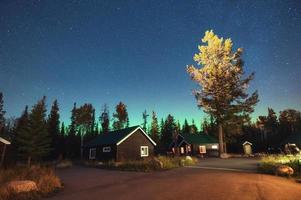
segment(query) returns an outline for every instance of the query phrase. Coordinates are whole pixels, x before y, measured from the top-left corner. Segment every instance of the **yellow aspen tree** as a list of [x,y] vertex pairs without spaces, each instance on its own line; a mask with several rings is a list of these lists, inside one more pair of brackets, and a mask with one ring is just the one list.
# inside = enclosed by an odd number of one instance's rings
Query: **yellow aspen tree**
[[226,39],[220,38],[211,30],[205,32],[205,35],[202,40],[202,44],[198,46],[199,52],[194,55],[193,59],[196,63],[198,67],[193,65],[187,66],[186,69],[192,80],[198,83],[200,87],[200,89],[194,91],[198,106],[206,112],[214,117],[218,125],[219,147],[220,156],[225,153],[224,148],[225,150],[223,126],[227,121],[236,117],[246,115],[253,112],[254,108],[258,101],[258,93],[256,91],[250,95],[246,92],[249,86],[249,82],[254,78],[254,73],[252,73],[248,76],[244,77],[244,73],[242,55],[243,49],[239,48],[235,51],[232,50],[233,43],[231,39]]

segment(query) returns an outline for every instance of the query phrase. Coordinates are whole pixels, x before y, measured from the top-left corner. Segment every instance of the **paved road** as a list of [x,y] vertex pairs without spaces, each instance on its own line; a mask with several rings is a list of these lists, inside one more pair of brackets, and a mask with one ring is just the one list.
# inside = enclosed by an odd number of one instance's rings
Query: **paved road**
[[154,199],[187,199],[191,200],[195,199],[210,200],[281,200],[300,200],[301,194],[301,184],[294,183],[293,181],[278,177],[271,176],[252,173],[232,172],[228,171],[200,169],[196,168],[182,168],[161,172],[144,173],[115,171],[78,167],[74,167],[70,169],[60,170],[57,172],[65,184],[65,189],[61,192],[48,200],[77,200],[120,199],[124,200],[129,199],[143,200]]
[[203,160],[202,158],[197,166],[194,167],[198,168],[209,169],[218,169],[234,171],[238,171],[255,172],[257,171],[257,167],[259,160],[260,159],[254,158],[236,158],[222,159],[222,160],[218,158],[204,158]]

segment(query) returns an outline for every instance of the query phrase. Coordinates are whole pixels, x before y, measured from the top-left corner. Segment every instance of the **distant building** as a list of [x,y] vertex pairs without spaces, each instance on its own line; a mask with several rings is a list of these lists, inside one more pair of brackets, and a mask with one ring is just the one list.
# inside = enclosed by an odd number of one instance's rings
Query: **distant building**
[[145,158],[154,156],[154,148],[156,144],[143,130],[143,129],[138,126],[133,126],[135,127],[131,127],[119,130],[109,132],[98,136],[93,140],[88,143],[84,148],[84,154],[86,159],[93,160],[107,161],[110,160],[118,161],[131,160],[137,160]]
[[213,137],[206,134],[179,134],[175,140],[171,143],[170,147],[171,151],[175,154],[184,155],[192,155],[196,156],[199,155],[214,156],[218,156],[219,152],[218,153],[219,147],[218,140]]

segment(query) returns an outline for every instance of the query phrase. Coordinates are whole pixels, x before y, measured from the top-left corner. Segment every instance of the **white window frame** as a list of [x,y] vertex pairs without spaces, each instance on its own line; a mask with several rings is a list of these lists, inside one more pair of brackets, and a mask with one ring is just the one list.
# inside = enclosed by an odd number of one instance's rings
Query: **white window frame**
[[[90,160],[95,159],[96,159],[96,148],[90,148],[89,151],[89,159],[92,159]],[[92,151],[94,151],[95,152],[94,156],[92,156]]]
[[147,146],[141,146],[140,149],[140,153],[141,157],[148,157],[149,155],[149,147]]
[[107,147],[103,147],[102,150],[104,153],[112,152],[111,151],[111,147],[109,146],[105,146]]

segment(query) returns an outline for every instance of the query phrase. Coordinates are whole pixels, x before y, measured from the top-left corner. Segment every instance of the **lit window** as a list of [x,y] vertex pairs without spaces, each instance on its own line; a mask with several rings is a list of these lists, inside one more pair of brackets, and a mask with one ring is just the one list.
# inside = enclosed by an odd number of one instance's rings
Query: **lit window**
[[180,150],[181,154],[184,154],[184,147],[181,147]]
[[96,148],[90,148],[89,155],[89,159],[95,159],[96,157]]
[[148,146],[141,146],[140,151],[141,157],[147,157],[148,155]]
[[200,144],[199,149],[200,154],[205,154],[206,152],[206,146],[201,145]]
[[102,151],[103,149],[103,152],[111,152],[111,147],[109,146],[107,147],[103,147]]
[[218,145],[212,145],[212,149],[218,149]]

